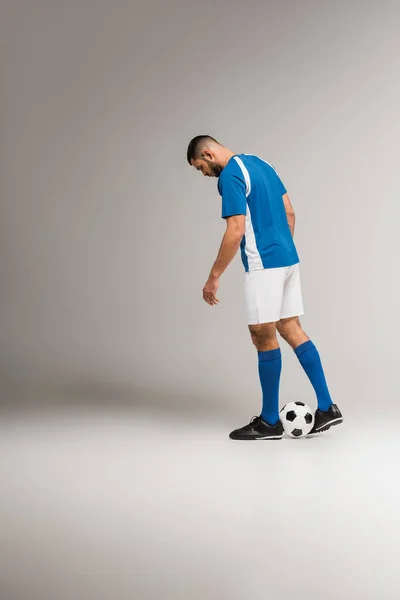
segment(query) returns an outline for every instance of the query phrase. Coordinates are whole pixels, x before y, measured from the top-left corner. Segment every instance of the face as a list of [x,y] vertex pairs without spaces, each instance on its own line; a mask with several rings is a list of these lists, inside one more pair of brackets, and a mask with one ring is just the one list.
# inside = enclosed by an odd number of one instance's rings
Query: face
[[223,169],[216,161],[216,159],[212,155],[208,156],[204,153],[201,158],[192,159],[191,163],[193,167],[202,172],[203,176],[214,177],[219,177]]

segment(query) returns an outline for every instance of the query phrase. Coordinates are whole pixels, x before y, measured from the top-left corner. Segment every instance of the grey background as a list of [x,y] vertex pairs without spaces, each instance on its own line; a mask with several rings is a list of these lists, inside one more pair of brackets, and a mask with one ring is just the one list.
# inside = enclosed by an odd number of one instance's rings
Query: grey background
[[[400,9],[398,2],[255,1],[243,2],[166,2],[1,0],[0,7],[0,309],[0,600],[182,600],[335,599],[398,600],[399,489],[397,479],[399,449],[397,411],[398,259],[398,184]],[[221,280],[220,305],[211,309],[200,294],[224,232],[216,186],[186,165],[186,146],[194,134],[209,132],[234,151],[258,154],[275,165],[287,186],[297,214],[296,242],[300,256],[305,309],[303,325],[320,350],[332,393],[345,415],[344,425],[322,435],[270,444],[233,444],[227,434],[260,410],[256,354],[247,332],[243,294],[243,269],[238,256]],[[300,398],[314,406],[313,393],[291,350],[285,345],[281,403]]]
[[[400,45],[398,33],[399,4],[395,2],[178,2],[58,2],[1,1],[1,282],[1,365],[9,380],[117,385],[187,396],[187,403],[204,396],[232,411],[258,406],[259,393],[254,350],[248,337],[244,311],[242,267],[238,256],[221,281],[220,307],[212,309],[202,301],[201,290],[217,251],[224,228],[215,182],[204,180],[184,162],[187,143],[192,136],[206,131],[236,152],[256,153],[274,164],[285,182],[297,214],[296,241],[301,260],[306,315],[302,323],[322,354],[332,393],[343,404],[368,403],[372,407],[378,392],[390,404],[396,383],[395,340],[399,323],[397,289],[397,178],[400,86],[398,80]],[[309,397],[308,384],[288,349],[281,395]]]

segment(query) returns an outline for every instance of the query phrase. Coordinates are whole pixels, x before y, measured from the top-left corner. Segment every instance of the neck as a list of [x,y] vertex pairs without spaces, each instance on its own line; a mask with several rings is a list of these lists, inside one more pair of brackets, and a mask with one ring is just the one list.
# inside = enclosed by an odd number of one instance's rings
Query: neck
[[223,156],[222,154],[221,161],[221,165],[224,169],[225,168],[229,161],[235,154],[235,153],[228,149],[224,149]]

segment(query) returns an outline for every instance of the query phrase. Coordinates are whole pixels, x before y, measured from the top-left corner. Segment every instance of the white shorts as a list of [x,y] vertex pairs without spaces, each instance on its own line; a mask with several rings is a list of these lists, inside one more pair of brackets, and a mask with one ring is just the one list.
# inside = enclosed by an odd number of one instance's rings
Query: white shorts
[[297,316],[304,314],[299,267],[299,263],[289,267],[269,268],[247,272],[245,273],[245,298],[247,313],[248,325],[271,322],[276,322],[283,318],[287,318]]

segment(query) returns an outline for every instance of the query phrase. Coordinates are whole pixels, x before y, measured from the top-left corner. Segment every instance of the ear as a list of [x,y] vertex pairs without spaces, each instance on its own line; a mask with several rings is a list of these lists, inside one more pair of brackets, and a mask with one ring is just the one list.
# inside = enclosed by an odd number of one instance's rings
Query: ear
[[202,154],[203,154],[203,157],[208,160],[212,160],[214,159],[214,155],[213,154],[209,149],[205,149]]

